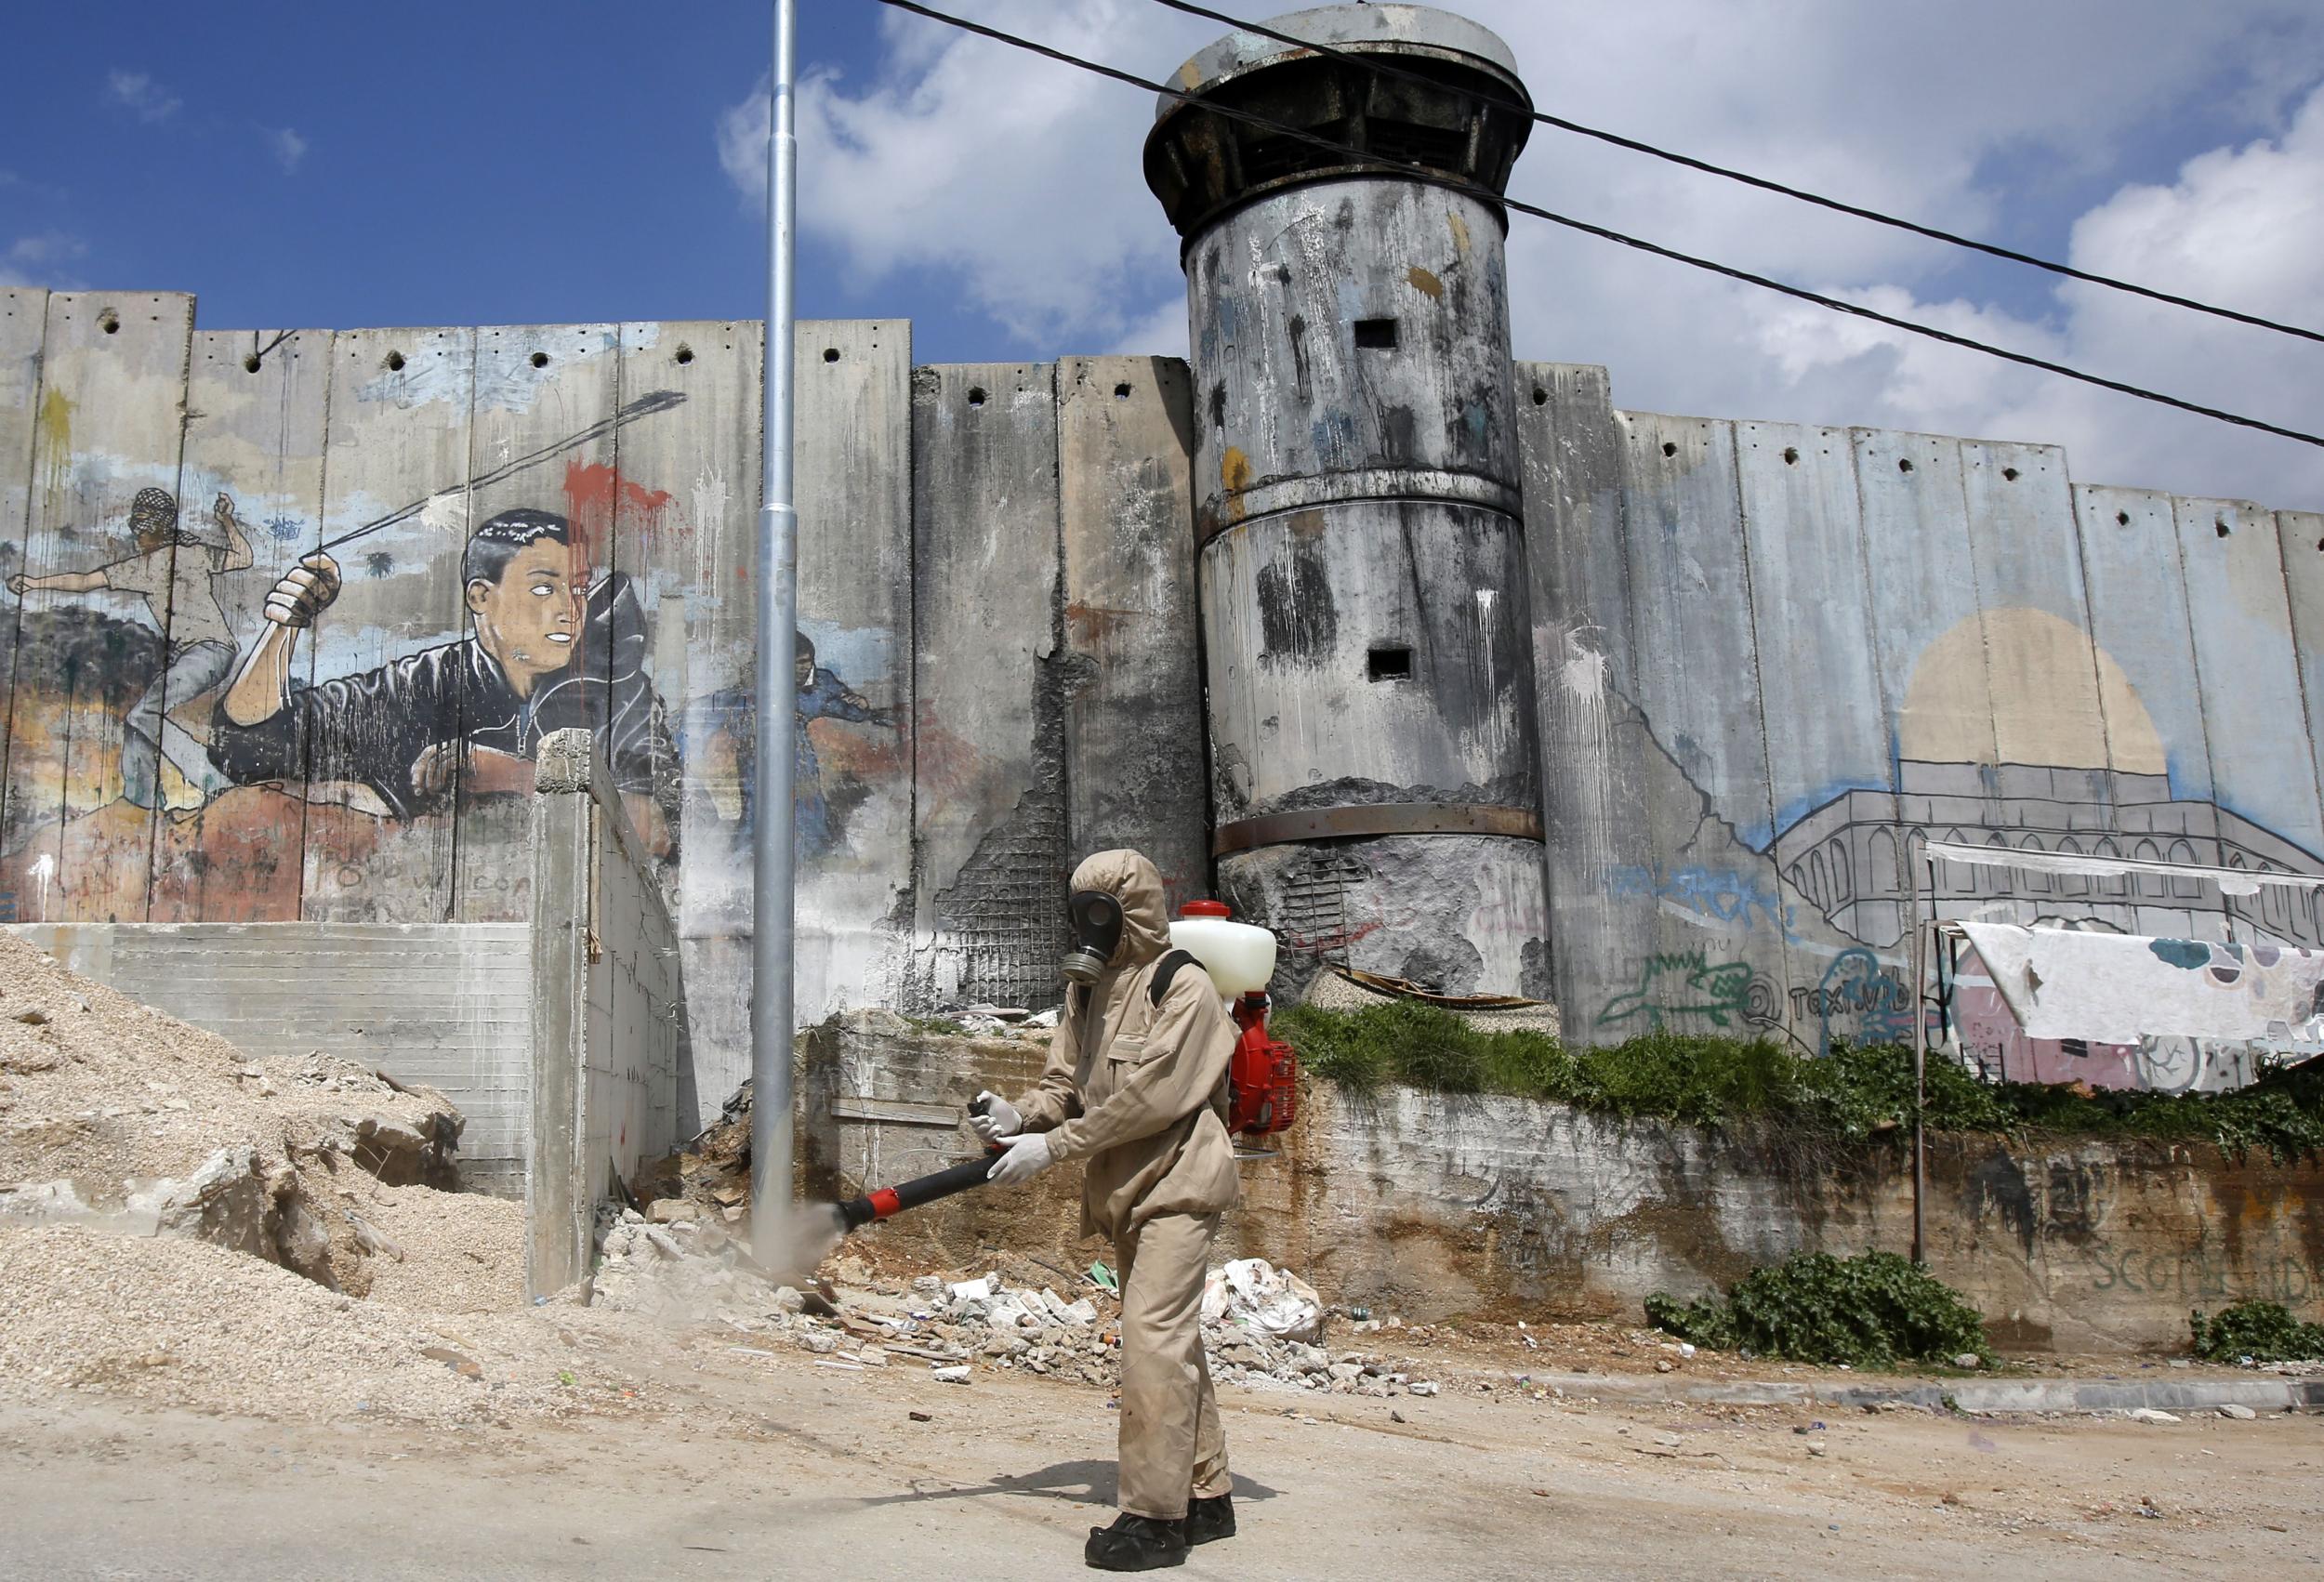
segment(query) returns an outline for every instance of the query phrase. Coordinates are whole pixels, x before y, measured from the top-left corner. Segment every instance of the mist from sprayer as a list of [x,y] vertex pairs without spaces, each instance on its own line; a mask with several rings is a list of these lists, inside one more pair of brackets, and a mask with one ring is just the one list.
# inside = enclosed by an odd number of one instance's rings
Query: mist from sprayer
[[750,1249],[752,1260],[769,1274],[788,1282],[804,1281],[837,1247],[848,1230],[839,1204],[812,1203],[787,1206],[760,1216],[755,1208],[746,1224],[746,1244]]

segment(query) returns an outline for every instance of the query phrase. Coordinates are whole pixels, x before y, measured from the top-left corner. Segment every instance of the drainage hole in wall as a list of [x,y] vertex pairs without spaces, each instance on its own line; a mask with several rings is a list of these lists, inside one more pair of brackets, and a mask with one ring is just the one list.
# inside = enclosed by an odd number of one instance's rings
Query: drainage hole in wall
[[1661,446],[1662,454],[1667,457],[1674,457],[1678,448],[1674,442],[1666,442]]
[[1367,656],[1367,679],[1374,682],[1408,679],[1412,672],[1412,651],[1407,647],[1371,648]]
[[972,407],[982,407],[987,399],[985,390],[981,387],[971,387],[967,393],[968,403]]
[[2230,534],[2230,528],[2224,517],[2215,518],[2214,525],[2216,536],[2224,538]]
[[1353,325],[1354,344],[1358,349],[1394,349],[1398,343],[1398,321],[1393,317],[1356,320]]
[[827,363],[834,363],[840,360],[840,353],[837,348],[825,348],[823,353],[823,361]]
[[258,373],[263,365],[260,357],[255,352],[246,356],[243,361],[243,365],[246,373],[255,374]]
[[101,331],[109,336],[118,333],[121,322],[114,313],[108,311],[101,315],[99,322]]
[[1532,392],[1533,404],[1539,405],[1548,404],[1549,395],[1545,389],[1537,386]]
[[1900,458],[1897,465],[1900,473],[1908,474],[1914,471],[1914,465],[1909,458]]
[[2002,471],[2002,475],[2006,481],[2014,482],[2021,476],[2019,470],[2014,468],[2005,468]]
[[1783,459],[1787,465],[1796,465],[1800,457],[1800,454],[1796,447],[1787,447],[1783,453]]
[[1131,394],[1131,387],[1128,382],[1116,384],[1113,390],[1114,398],[1117,401],[1128,401]]
[[682,343],[676,349],[675,361],[681,365],[690,364],[694,358],[694,354],[690,346]]
[[2131,520],[2129,513],[2125,510],[2117,510],[2116,519],[2119,526],[2128,527]]
[[531,366],[536,369],[546,367],[550,360],[548,353],[537,350],[531,354],[529,361]]
[[390,350],[385,360],[385,367],[391,372],[401,372],[405,366],[405,359],[399,350]]

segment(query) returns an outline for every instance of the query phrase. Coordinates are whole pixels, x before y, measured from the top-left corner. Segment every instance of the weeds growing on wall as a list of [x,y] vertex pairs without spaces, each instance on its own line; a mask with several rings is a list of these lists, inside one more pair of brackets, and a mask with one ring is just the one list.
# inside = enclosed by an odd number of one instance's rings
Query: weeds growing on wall
[[1723,1297],[1705,1297],[1684,1304],[1661,1292],[1645,1299],[1647,1322],[1682,1339],[1719,1349],[1815,1364],[1882,1366],[1903,1363],[1948,1364],[1967,1353],[1991,1364],[1979,1313],[1958,1292],[1893,1252],[1868,1252],[1846,1260],[1822,1253],[1799,1253],[1779,1265],[1755,1269]]
[[2199,1309],[2190,1314],[2193,1353],[2199,1358],[2222,1363],[2324,1360],[2324,1325],[2301,1322],[2284,1305],[2269,1301],[2244,1301],[2234,1304],[2209,1320]]
[[[1911,1050],[1899,1046],[1840,1047],[1827,1059],[1803,1056],[1768,1040],[1654,1032],[1606,1048],[1571,1048],[1541,1032],[1483,1030],[1439,1008],[1399,1000],[1346,1012],[1292,1006],[1274,1018],[1274,1029],[1296,1048],[1308,1073],[1361,1095],[1394,1083],[1448,1093],[1501,1093],[1560,1102],[1600,1115],[1668,1119],[1701,1127],[1759,1123],[1800,1138],[1848,1141],[1903,1132],[1912,1113]],[[1955,1062],[1933,1054],[1926,1062],[1927,1126],[1937,1131],[2144,1138],[2212,1144],[2238,1157],[2260,1149],[2280,1163],[2324,1157],[2324,1066],[2287,1072],[2233,1094],[2165,1095],[1984,1082]]]

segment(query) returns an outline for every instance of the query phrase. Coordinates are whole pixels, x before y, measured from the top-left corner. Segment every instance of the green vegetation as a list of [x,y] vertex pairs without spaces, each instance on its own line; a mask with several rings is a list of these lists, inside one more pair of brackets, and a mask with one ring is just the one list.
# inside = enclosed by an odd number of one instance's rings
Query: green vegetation
[[2190,1313],[2193,1354],[2213,1362],[2234,1363],[2246,1359],[2259,1363],[2324,1359],[2324,1325],[2300,1322],[2284,1305],[2269,1301],[2247,1300],[2232,1305],[2209,1321],[2199,1310]]
[[1721,1299],[1709,1296],[1683,1305],[1664,1293],[1654,1293],[1644,1304],[1648,1322],[1682,1339],[1714,1348],[1816,1364],[1885,1366],[1902,1363],[1948,1364],[1962,1354],[1974,1354],[1983,1365],[1991,1364],[1979,1313],[1955,1291],[1899,1255],[1869,1251],[1848,1260],[1819,1253],[1799,1253],[1778,1266],[1755,1269]]
[[[1604,1048],[1569,1049],[1554,1037],[1530,1031],[1484,1031],[1436,1007],[1399,1000],[1344,1013],[1299,1005],[1279,1012],[1273,1025],[1299,1052],[1305,1070],[1355,1094],[1368,1094],[1394,1083],[1450,1093],[1505,1093],[1565,1103],[1597,1114],[1669,1119],[1701,1127],[1757,1124],[1803,1140],[1853,1140],[1900,1130],[1910,1123],[1912,1091],[1910,1049],[1897,1046],[1842,1047],[1821,1059],[1794,1052],[1768,1040],[1655,1032]],[[1985,1083],[1950,1061],[1932,1057],[1926,1064],[1927,1125],[1939,1131],[2119,1137],[2212,1143],[2237,1157],[2261,1148],[2280,1163],[2324,1156],[2324,1067],[2283,1073],[2232,1095],[2082,1092],[2062,1086]]]

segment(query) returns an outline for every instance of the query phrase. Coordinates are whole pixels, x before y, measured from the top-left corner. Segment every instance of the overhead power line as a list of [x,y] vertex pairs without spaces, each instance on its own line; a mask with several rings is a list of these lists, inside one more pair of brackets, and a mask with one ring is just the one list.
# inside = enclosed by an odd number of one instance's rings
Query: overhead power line
[[1845,202],[1536,110],[1519,101],[1449,85],[1438,79],[1327,45],[1320,44],[1185,0],[1153,0],[1156,4],[1281,43],[1386,77],[1407,80],[1530,118],[1534,122],[1862,219],[2063,276],[2240,323],[2324,344],[2324,332],[2279,322],[2102,274]]
[[1686,253],[1493,192],[1489,189],[1329,140],[1282,122],[1220,103],[1051,46],[909,0],[878,0],[882,4],[1084,71],[1202,108],[1208,112],[1240,121],[1340,155],[1351,163],[1406,176],[1422,175],[1433,183],[1476,197],[1481,201],[1679,263],[1767,289],[1835,311],[2171,408],[2323,448],[2324,437],[2192,402],[1949,332]]

